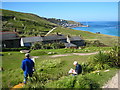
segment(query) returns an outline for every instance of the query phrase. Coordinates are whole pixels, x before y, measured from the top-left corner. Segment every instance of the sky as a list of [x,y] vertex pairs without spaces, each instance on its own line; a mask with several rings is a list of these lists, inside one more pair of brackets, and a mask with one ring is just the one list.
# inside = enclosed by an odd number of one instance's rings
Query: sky
[[69,20],[80,21],[117,21],[118,19],[118,2],[2,2],[2,9],[12,10],[15,11],[27,13],[31,13],[36,14],[42,17],[53,18]]

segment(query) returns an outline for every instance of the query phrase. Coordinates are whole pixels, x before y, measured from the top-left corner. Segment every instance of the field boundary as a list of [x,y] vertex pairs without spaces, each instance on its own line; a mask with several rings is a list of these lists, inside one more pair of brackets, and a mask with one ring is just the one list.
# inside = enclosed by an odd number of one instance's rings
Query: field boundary
[[58,57],[66,56],[77,55],[83,56],[88,55],[93,55],[98,53],[99,52],[95,52],[91,53],[76,53],[64,54],[55,55],[49,56],[53,58]]

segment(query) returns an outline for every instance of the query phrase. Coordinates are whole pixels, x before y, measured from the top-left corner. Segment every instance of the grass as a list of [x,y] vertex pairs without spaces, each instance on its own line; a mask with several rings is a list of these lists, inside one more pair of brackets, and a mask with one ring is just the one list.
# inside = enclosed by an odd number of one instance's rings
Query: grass
[[[23,73],[20,67],[21,66],[21,62],[24,58],[24,54],[22,54],[19,52],[4,52],[4,55],[2,61],[2,65],[4,69],[2,77],[3,77],[3,87],[11,87],[23,81]],[[47,73],[53,77],[54,74],[54,77],[58,77],[61,71],[62,76],[67,74],[69,69],[72,67],[74,68],[72,64],[74,60],[77,60],[79,62],[87,61],[88,59],[88,57],[82,56],[73,56],[75,55],[71,56],[62,57],[54,58],[50,58],[49,55],[41,55],[40,58],[36,59],[36,70],[40,68],[42,65],[41,63],[46,60],[46,64],[47,62],[47,60],[52,60],[50,61],[59,60],[62,62],[60,68],[53,68],[49,70],[51,71],[47,71],[50,73]],[[41,72],[43,71],[40,72],[45,73],[45,71]],[[8,54],[11,53],[11,55]],[[75,59],[73,58],[76,57]]]
[[59,54],[72,53],[90,53],[100,51],[107,51],[111,50],[111,47],[87,47],[83,49],[63,49],[65,48],[61,49],[45,49],[35,50],[31,51],[31,54],[34,56],[44,55],[48,55],[49,52],[54,52],[55,54]]
[[[116,36],[111,36],[102,34],[98,34],[92,33],[87,31],[77,30],[66,28],[64,28],[48,21],[34,14],[26,13],[17,12],[13,11],[0,9],[2,12],[2,16],[4,16],[3,20],[7,16],[7,20],[4,20],[2,21],[3,27],[3,31],[12,31],[16,28],[18,33],[19,33],[20,36],[33,36],[44,35],[50,30],[54,27],[58,27],[51,33],[60,33],[66,35],[79,36],[80,34],[82,38],[85,39],[96,39],[100,41],[100,42],[106,44],[104,45],[113,46],[116,44],[118,44],[118,37]],[[14,16],[17,19],[15,20],[14,21]]]
[[[100,73],[90,73],[86,75],[88,78],[94,80],[96,82],[98,82],[98,85],[99,83],[101,88],[105,83],[108,83],[106,82],[112,78],[110,77],[112,77],[116,74],[117,70],[118,69],[112,68],[111,68],[109,72],[103,72],[106,70],[100,70]],[[104,78],[104,79],[103,80],[103,78]]]
[[65,76],[60,78],[59,80],[50,82],[45,85],[46,88],[90,88],[89,84],[93,85],[92,86],[92,87],[97,88],[101,88],[109,79],[115,75],[116,71],[116,69],[110,69],[110,71],[108,72],[101,71],[98,73],[89,73],[85,75],[81,75],[75,76],[74,77],[70,75],[71,76]]
[[23,36],[28,36],[43,35],[47,33],[43,31],[47,31],[47,32],[52,29],[52,28],[56,26],[56,25],[36,15],[27,13],[24,13],[13,11],[8,10],[0,9],[1,12],[2,10],[3,21],[2,19],[3,27],[3,31],[13,31],[13,28],[16,28],[19,33],[20,36],[25,35]]
[[[84,62],[87,62],[91,60],[95,55],[83,56],[72,55],[70,56],[59,57],[53,58],[49,56],[51,55],[46,54],[42,55],[38,53],[42,52],[40,51],[48,53],[49,52],[55,52],[58,54],[72,53],[70,52],[66,52],[65,53],[66,49],[51,49],[49,50],[35,50],[31,52],[31,55],[36,55],[40,57],[35,60],[35,64],[36,72],[34,73],[33,80],[34,82],[29,83],[24,87],[31,88],[35,88],[46,87],[47,84],[59,81],[63,77],[69,77],[69,76],[68,72],[70,68],[76,68],[73,66],[73,62],[75,61],[79,61],[77,62],[81,64]],[[21,65],[21,63],[24,58],[24,54],[19,53],[21,52],[17,52],[13,51],[15,52],[1,52],[5,55],[3,56],[2,57],[2,66],[4,69],[4,71],[2,73],[2,83],[4,88],[10,88],[19,83],[23,81],[23,72],[20,67]],[[102,76],[95,76],[97,75],[92,73],[89,75],[90,74],[85,74],[91,79],[95,79],[96,82],[100,80],[104,80],[99,83],[102,87],[102,83],[104,83],[115,74],[116,70],[115,69],[111,69],[111,71],[106,73],[103,72]],[[100,50],[104,50],[109,51],[110,49],[110,47],[102,47],[104,48],[98,47],[89,47],[84,50],[91,50],[91,52],[94,52]],[[81,52],[81,50],[77,50],[77,52]],[[66,50],[69,51],[73,49],[71,49]],[[94,78],[95,77],[97,78]]]
[[96,39],[100,41],[100,42],[106,44],[104,45],[113,46],[117,44],[118,44],[118,38],[120,38],[120,37],[107,35],[101,34],[97,34],[86,31],[79,30],[75,30],[67,28],[58,27],[52,32],[54,33],[58,32],[63,34],[66,35],[70,35],[75,36],[82,35],[80,36],[84,39],[87,39],[91,40],[89,39],[93,40],[91,39]]

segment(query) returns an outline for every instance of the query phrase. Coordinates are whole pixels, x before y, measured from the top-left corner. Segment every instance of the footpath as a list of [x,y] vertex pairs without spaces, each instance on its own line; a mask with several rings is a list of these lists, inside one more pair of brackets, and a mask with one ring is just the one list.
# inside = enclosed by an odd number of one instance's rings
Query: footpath
[[53,58],[58,57],[66,56],[77,55],[83,56],[86,55],[93,55],[98,53],[99,52],[95,52],[91,53],[75,53],[65,54],[55,55],[49,56]]
[[112,79],[107,82],[102,88],[105,88],[105,90],[109,90],[113,89],[116,90],[120,90],[120,78],[119,80],[120,74],[120,69],[113,78],[112,76]]

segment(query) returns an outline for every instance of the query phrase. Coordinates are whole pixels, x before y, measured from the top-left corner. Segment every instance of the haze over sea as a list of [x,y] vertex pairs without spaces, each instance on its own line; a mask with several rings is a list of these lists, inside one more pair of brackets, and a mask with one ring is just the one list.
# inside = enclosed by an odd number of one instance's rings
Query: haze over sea
[[120,34],[118,34],[118,22],[116,21],[91,21],[87,22],[79,22],[84,25],[88,25],[91,27],[76,27],[71,29],[80,30],[92,32],[94,33],[99,32],[102,34],[110,35],[115,36],[120,36]]

